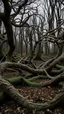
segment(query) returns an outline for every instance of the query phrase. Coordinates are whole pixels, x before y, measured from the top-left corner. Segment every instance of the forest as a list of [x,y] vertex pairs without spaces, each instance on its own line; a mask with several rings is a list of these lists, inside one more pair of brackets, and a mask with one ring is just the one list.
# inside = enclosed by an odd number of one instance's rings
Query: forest
[[0,114],[64,114],[64,0],[0,0]]

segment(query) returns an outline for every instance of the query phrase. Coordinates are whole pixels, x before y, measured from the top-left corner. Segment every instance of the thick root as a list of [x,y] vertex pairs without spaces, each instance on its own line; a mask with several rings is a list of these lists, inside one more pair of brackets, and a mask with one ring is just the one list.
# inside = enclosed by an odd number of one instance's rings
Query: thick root
[[19,93],[9,82],[4,79],[0,77],[0,86],[3,91],[4,92],[8,95],[20,105],[28,109],[34,110],[34,109],[38,110],[42,110],[51,109],[57,106],[57,105],[61,105],[62,101],[64,104],[64,92],[61,93],[55,96],[57,97],[53,98],[53,100],[48,101],[50,102],[40,103],[35,103],[31,102],[24,97],[20,94]]
[[[32,81],[35,80],[39,78],[45,78],[41,76],[42,77],[39,76],[28,79],[26,79],[22,77],[21,76],[8,79],[8,80],[11,84],[16,85],[26,86],[37,87],[41,87],[54,86],[58,85],[61,81],[64,81],[64,76],[62,75],[58,75],[60,76],[55,77],[50,80],[46,81],[48,82],[42,83],[37,83]],[[46,76],[45,75],[45,77],[46,77]]]
[[64,66],[57,64],[56,63],[56,67],[60,69],[64,69]]

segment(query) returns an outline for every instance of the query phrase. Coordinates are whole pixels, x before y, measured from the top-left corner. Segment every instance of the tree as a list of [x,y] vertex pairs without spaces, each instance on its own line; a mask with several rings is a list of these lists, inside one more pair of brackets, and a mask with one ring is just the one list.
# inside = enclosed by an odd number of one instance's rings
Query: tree
[[[9,46],[9,50],[7,55],[7,59],[11,60],[12,59],[12,55],[14,51],[15,47],[14,43],[13,34],[12,24],[14,24],[14,23],[13,19],[18,15],[23,6],[25,6],[25,5],[28,1],[29,0],[25,0],[22,4],[21,1],[15,3],[19,3],[18,4],[21,3],[21,5],[18,5],[18,7],[17,11],[14,11],[14,12],[11,16],[11,11],[13,9],[14,10],[13,7],[10,6],[13,4],[13,1],[10,1],[6,0],[6,3],[5,0],[2,0],[4,7],[4,12],[2,13],[0,13],[0,18],[3,22],[6,30],[8,40],[7,38],[7,41]],[[27,20],[28,20],[30,16],[28,14],[28,16],[23,22],[21,19],[23,25],[24,24],[25,24]],[[16,5],[17,4],[14,5],[15,7]],[[12,23],[11,21],[12,19]],[[31,0],[31,2],[32,2],[32,1]],[[22,14],[22,16],[23,16],[23,15]],[[11,18],[11,19],[10,20],[10,18]],[[21,24],[21,26],[22,26],[22,25]],[[11,8],[12,8],[12,9],[11,9]]]
[[[41,28],[40,24],[40,22],[38,26],[36,23],[36,27],[33,26],[29,32],[29,34],[26,33],[28,32],[26,27],[25,29],[26,29],[25,33],[26,37],[25,41],[27,44],[28,46],[28,41],[30,42],[31,48],[31,52],[32,50],[32,38],[33,32],[35,37],[35,32],[33,31],[33,27],[36,32],[38,36],[38,41],[36,43],[36,47],[37,45],[39,46],[38,51],[38,55],[40,50],[41,51],[41,42],[44,41],[44,43],[49,42],[56,43],[58,47],[59,51],[59,52],[56,56],[52,58],[47,61],[46,61],[37,67],[31,61],[29,65],[25,64],[26,59],[25,59],[23,64],[23,60],[19,61],[17,62],[19,63],[10,62],[6,62],[0,63],[0,88],[3,93],[3,97],[1,96],[2,99],[0,100],[2,101],[3,98],[4,100],[6,96],[8,96],[12,98],[14,100],[20,105],[27,108],[27,109],[34,110],[32,109],[41,110],[52,109],[59,105],[60,106],[63,102],[64,104],[64,92],[59,93],[54,99],[48,102],[42,103],[34,103],[27,100],[15,89],[13,85],[16,84],[16,85],[19,84],[23,85],[24,83],[27,86],[38,87],[53,86],[57,86],[60,82],[64,81],[64,67],[62,62],[64,61],[64,52],[62,50],[64,41],[63,36],[64,38],[64,33],[61,35],[55,36],[55,32],[59,30],[60,27],[64,22],[62,19],[61,24],[59,24],[57,28],[55,28],[53,27],[54,23],[54,10],[55,4],[53,4],[52,5],[51,0],[49,0],[52,14],[51,13],[52,17],[51,22],[52,20],[52,27],[50,24],[50,19],[49,22],[49,29],[44,33],[41,32],[44,31],[44,27]],[[25,14],[25,8],[24,6],[27,4],[28,6],[28,0],[25,0],[23,3],[20,1],[15,2],[15,5],[14,3],[12,0],[11,1],[7,0],[2,0],[4,7],[4,12],[2,13],[1,11],[0,16],[1,21],[3,21],[6,30],[7,36],[7,40],[10,48],[8,52],[7,59],[11,61],[13,52],[15,47],[14,45],[13,32],[12,25],[14,25],[18,27],[20,27],[24,25],[27,26],[25,25],[30,26],[28,25],[30,24],[26,23],[29,18],[33,14],[29,15],[28,12],[28,16],[24,21],[20,20],[20,25],[17,25],[17,20],[15,23],[15,18],[18,14],[22,14],[22,16],[20,17],[23,17],[23,13],[21,11],[22,8],[24,7],[24,11]],[[18,70],[18,72],[21,72],[21,70],[26,71],[34,75],[37,75],[37,78],[33,77],[33,79],[30,78],[30,80],[23,77],[18,77],[14,79],[8,79],[8,81],[2,77],[4,72],[7,68],[9,69]],[[47,79],[48,77],[50,80],[45,83],[38,83],[31,81],[34,79],[40,78],[39,74],[45,74]],[[49,13],[50,13],[49,6],[48,8],[48,19],[49,17]],[[11,13],[11,6],[13,10],[14,11],[12,15]],[[18,7],[17,9],[16,5],[18,2]],[[54,75],[56,77],[50,76],[54,74]],[[29,39],[27,39],[28,35],[29,35]],[[62,65],[57,65],[60,63]],[[58,68],[61,68],[59,71]],[[33,21],[37,19],[35,17],[35,19]],[[61,48],[61,52],[60,54],[60,50]],[[27,62],[28,63],[29,63],[28,59]],[[22,30],[21,28],[20,32]],[[43,76],[40,77],[43,78]],[[30,1],[33,2],[35,1]],[[21,5],[19,5],[20,4],[21,2]],[[42,25],[42,20],[41,23]],[[12,5],[13,3],[14,5]],[[15,10],[14,8],[15,6]],[[59,48],[59,44],[60,46]],[[39,53],[41,54],[41,52]],[[47,0],[46,1],[47,3]],[[55,2],[56,4],[56,1]],[[30,5],[30,2],[29,3]],[[36,28],[38,29],[35,29]]]

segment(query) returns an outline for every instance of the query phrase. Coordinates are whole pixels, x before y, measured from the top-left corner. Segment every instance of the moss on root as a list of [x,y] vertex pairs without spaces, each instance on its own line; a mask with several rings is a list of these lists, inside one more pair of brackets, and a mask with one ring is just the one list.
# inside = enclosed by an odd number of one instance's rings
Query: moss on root
[[[40,87],[42,85],[40,83],[32,82],[35,78],[36,80],[36,77],[35,77],[28,79],[22,78],[24,77],[18,76],[20,77],[9,78],[8,80],[11,84],[15,85],[28,86],[36,87]],[[38,79],[40,76],[37,77]]]
[[56,63],[56,67],[60,69],[64,69],[64,66],[57,64]]

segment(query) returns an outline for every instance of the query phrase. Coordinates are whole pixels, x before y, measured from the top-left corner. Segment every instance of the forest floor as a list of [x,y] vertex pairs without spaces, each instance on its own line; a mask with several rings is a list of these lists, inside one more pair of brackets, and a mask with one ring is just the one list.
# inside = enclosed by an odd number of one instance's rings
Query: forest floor
[[[53,87],[49,87],[51,86],[41,88],[25,87],[17,86],[19,87],[16,87],[20,93],[21,94],[27,99],[33,102],[42,102],[43,103],[48,101],[54,98],[56,94],[62,92],[60,91],[64,91],[64,88]],[[53,110],[54,109],[50,110],[49,109],[44,112],[45,111],[35,111],[37,110],[30,111],[25,108],[24,108],[20,106],[14,101],[11,101],[7,102],[0,106],[0,114],[64,114],[64,109],[61,107],[59,107]],[[4,75],[5,78],[11,77],[12,74],[12,76],[16,76],[19,74],[16,72],[6,72]],[[46,83],[47,79],[38,79],[37,82],[44,82],[45,81]],[[35,64],[39,65],[39,64],[43,62],[41,61],[34,61]]]

